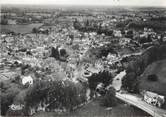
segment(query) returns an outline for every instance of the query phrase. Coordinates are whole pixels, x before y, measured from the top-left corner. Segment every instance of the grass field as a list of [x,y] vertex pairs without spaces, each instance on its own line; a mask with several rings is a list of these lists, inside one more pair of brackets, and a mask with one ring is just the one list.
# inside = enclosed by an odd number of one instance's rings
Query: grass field
[[[166,59],[164,60],[158,61],[153,63],[146,68],[144,72],[141,76],[140,84],[140,88],[143,89],[153,91],[159,94],[164,95],[166,96]],[[158,81],[155,82],[147,80],[147,76],[152,74],[156,74],[158,77]]]

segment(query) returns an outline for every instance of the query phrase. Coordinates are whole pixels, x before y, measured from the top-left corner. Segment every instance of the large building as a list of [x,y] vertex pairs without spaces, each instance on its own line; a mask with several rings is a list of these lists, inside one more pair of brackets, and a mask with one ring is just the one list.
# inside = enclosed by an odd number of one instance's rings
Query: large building
[[143,91],[143,100],[149,104],[160,107],[164,104],[165,100],[165,97],[153,92],[147,91]]

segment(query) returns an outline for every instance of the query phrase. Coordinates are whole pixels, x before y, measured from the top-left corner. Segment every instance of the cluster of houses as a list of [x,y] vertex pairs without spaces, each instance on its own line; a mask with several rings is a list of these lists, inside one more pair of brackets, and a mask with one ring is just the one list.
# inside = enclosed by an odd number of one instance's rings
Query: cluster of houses
[[[49,34],[54,38],[57,40],[53,39],[58,42],[63,41],[67,43],[67,42],[71,42],[75,44],[79,44],[79,50],[78,54],[81,59],[82,53],[84,54],[90,47],[103,46],[104,44],[104,42],[99,42],[98,38],[102,39],[103,36],[101,35],[97,35],[97,33],[93,32],[87,33],[83,33],[83,34],[72,29],[74,28],[71,27],[69,28],[64,28],[62,31],[62,33],[57,33],[53,35],[51,35],[51,30],[52,31],[51,29],[43,28],[39,28],[39,32],[47,33]],[[42,58],[44,53],[46,55],[52,53],[49,51],[46,52],[46,47],[43,46],[39,47],[39,46],[34,49],[31,49],[31,51],[33,55],[33,57],[32,57],[26,55],[22,56],[22,60],[32,66],[39,66],[39,64],[40,64],[37,56],[40,55]],[[143,100],[149,104],[159,107],[161,107],[165,102],[165,97],[153,92],[148,91],[144,91],[143,94]],[[91,76],[93,74],[91,73],[96,73],[104,69],[103,66],[102,61],[97,61],[95,64],[96,69],[92,67],[88,67],[82,75],[83,76],[77,80],[84,82],[87,82],[87,78]],[[113,33],[114,37],[121,38],[119,44],[121,47],[125,46],[131,42],[131,39],[129,38],[122,38],[122,32],[119,30],[114,30]],[[112,65],[116,62],[117,64],[121,57],[119,55],[111,53],[109,53],[106,59],[107,59],[108,63],[107,64],[111,66]],[[21,79],[21,83],[24,87],[27,83],[29,86],[33,85],[34,81],[33,77],[30,75],[26,75],[28,76],[22,76]],[[157,36],[158,39],[162,38],[161,37],[156,35],[156,34],[157,33],[153,33],[153,31],[149,29],[145,29],[143,34],[140,35],[140,37],[144,37],[148,38],[147,34],[148,35],[150,35],[155,38]],[[7,37],[7,35],[2,34],[1,36],[8,45],[12,44],[15,40],[15,38],[13,37]],[[62,46],[58,46],[60,47],[57,47],[57,54],[61,55],[61,57],[63,53],[66,53],[66,51]],[[13,104],[9,107],[13,110],[20,110],[25,106],[21,105],[15,105]],[[72,60],[75,61],[75,58],[70,57],[69,59],[69,63],[71,63],[69,66],[74,69],[76,65],[76,63],[72,62]],[[98,84],[96,90],[101,90],[103,86],[103,84]],[[29,15],[38,15],[34,13],[29,13],[31,14],[26,14]],[[71,33],[75,36],[68,36],[70,32]],[[51,14],[44,14],[39,14],[42,15],[52,15]],[[166,37],[163,37],[163,41],[164,39],[166,42]],[[15,22],[11,20],[10,22],[12,23],[16,23]],[[61,26],[60,28],[57,28],[57,30],[61,30]],[[45,41],[48,41],[48,38],[46,38]],[[68,74],[69,73],[66,73],[66,77]],[[74,75],[70,75],[71,77]],[[22,39],[23,41],[25,40],[23,39]],[[71,71],[74,72],[74,71],[75,70]]]

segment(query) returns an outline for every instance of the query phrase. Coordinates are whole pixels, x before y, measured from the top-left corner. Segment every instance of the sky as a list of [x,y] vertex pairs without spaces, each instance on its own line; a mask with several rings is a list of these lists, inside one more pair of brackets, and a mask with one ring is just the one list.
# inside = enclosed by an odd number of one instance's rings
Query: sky
[[113,5],[117,6],[121,5],[124,6],[122,5],[133,6],[159,6],[166,7],[166,0],[0,0],[0,4],[28,4],[32,5],[30,4],[41,5],[39,4],[44,5],[50,4],[53,5],[108,5],[115,6]]

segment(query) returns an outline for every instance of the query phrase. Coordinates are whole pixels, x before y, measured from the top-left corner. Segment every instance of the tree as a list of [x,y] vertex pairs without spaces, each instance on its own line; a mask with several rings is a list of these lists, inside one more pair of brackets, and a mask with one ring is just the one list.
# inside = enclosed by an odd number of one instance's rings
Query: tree
[[34,27],[32,30],[32,33],[35,33],[37,37],[38,29]]
[[9,24],[8,23],[8,20],[6,19],[1,19],[1,20],[0,24],[5,25]]
[[133,32],[134,31],[130,30],[126,32],[128,33],[124,36],[127,38],[131,38],[132,40],[133,36]]
[[64,49],[60,49],[60,55],[62,56],[66,56],[67,54],[66,50]]
[[55,57],[53,58],[59,59],[59,57],[58,46],[57,48],[51,47],[50,52],[50,57]]
[[15,97],[21,90],[20,88],[22,88],[17,84],[10,81],[12,80],[8,80],[4,81],[1,81],[0,83],[1,93],[0,97],[1,101],[0,99],[1,103],[1,113],[2,115],[6,115],[6,113],[8,110],[10,105],[12,104]]
[[148,75],[147,79],[150,81],[157,81],[158,79],[157,75],[155,74],[150,74],[152,75]]
[[103,70],[105,71],[101,72],[97,73],[99,74],[94,73],[96,74],[92,74],[92,76],[88,78],[89,86],[90,89],[95,90],[97,85],[100,83],[103,83],[105,88],[107,86],[112,82],[112,74],[108,71]]
[[136,73],[132,72],[131,72],[127,73],[127,74],[122,80],[122,88],[123,88],[129,92],[134,93],[138,93],[139,92],[138,83],[139,83],[137,78]]
[[33,106],[37,104],[42,100],[45,98],[46,98],[47,92],[49,88],[49,82],[43,81],[38,81],[40,82],[35,82],[37,83],[33,84],[33,87],[30,87],[27,92],[25,100],[26,104],[26,107]]
[[101,99],[101,104],[102,106],[111,107],[116,106],[117,102],[117,100],[115,96],[116,94],[116,90],[112,87],[106,92],[105,96]]

